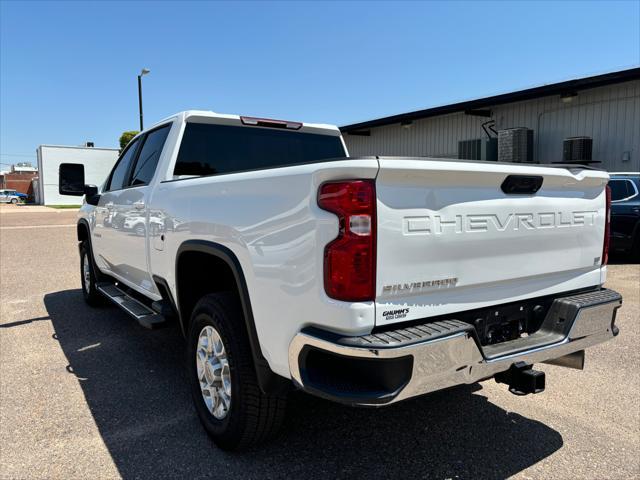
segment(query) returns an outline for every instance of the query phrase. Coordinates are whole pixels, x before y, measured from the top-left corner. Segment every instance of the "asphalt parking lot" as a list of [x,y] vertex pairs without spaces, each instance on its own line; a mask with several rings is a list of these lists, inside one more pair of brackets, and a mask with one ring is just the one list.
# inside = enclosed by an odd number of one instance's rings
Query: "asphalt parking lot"
[[216,449],[198,422],[182,372],[183,346],[177,327],[147,332],[113,306],[95,310],[85,305],[81,296],[74,211],[40,211],[4,206],[0,209],[0,477],[5,478],[134,478],[138,477],[301,478],[578,478],[605,479],[640,478],[640,265],[611,264],[607,286],[621,292],[625,300],[617,321],[622,333],[614,340],[589,350],[584,372],[546,365],[541,367],[547,374],[547,391],[538,395],[515,397],[493,381],[437,393],[382,409],[350,409],[301,394],[293,394],[283,434],[274,442],[244,454],[227,454]]

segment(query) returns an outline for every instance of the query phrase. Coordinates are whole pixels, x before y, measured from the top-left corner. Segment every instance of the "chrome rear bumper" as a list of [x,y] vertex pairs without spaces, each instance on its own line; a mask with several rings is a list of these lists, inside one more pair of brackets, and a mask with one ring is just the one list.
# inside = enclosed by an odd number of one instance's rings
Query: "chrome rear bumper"
[[[551,330],[508,342],[491,352],[491,347],[481,347],[472,326],[454,320],[430,323],[364,337],[343,337],[312,328],[297,334],[290,344],[289,362],[292,378],[297,386],[319,396],[354,405],[375,405],[390,404],[401,400],[461,384],[468,384],[489,378],[508,369],[516,362],[531,364],[552,360],[587,348],[613,338],[618,332],[615,322],[615,314],[622,302],[621,295],[609,289],[556,299],[558,308],[551,308],[544,322]],[[406,374],[406,380],[392,386],[386,391],[374,388],[361,390],[345,385],[344,378],[337,382],[326,381],[327,373],[315,376],[306,362],[309,353],[314,350],[348,366],[361,360],[362,368],[375,370],[368,378],[378,378],[375,369],[387,360],[412,358],[400,368],[411,369]],[[394,365],[385,376],[394,376]]]

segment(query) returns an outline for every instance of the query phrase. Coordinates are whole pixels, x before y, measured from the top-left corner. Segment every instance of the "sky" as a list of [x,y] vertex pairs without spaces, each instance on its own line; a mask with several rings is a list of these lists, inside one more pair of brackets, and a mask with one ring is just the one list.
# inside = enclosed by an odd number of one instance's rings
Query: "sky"
[[640,62],[640,0],[621,2],[480,2],[200,2],[45,2],[0,0],[0,163],[35,162],[35,150],[39,144],[79,145],[92,140],[97,147],[116,147],[122,131],[138,129],[137,75],[144,66],[152,72],[143,78],[144,119],[146,127],[178,111],[193,109],[340,125],[585,76],[638,66]]

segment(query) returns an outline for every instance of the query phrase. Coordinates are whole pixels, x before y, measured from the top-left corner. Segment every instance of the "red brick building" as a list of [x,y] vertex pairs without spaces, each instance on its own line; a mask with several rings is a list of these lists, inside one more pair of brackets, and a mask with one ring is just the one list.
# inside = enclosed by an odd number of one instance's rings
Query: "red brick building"
[[34,194],[32,180],[39,177],[37,172],[8,172],[0,176],[0,189],[13,189],[19,192],[29,195],[32,198]]

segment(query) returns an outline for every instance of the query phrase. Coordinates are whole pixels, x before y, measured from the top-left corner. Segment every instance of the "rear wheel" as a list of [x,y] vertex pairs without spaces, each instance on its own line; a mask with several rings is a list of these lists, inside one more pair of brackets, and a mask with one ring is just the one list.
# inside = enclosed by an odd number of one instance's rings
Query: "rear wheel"
[[197,413],[208,434],[219,447],[228,450],[240,450],[268,439],[276,434],[283,421],[286,403],[286,395],[266,395],[259,389],[249,343],[239,302],[235,295],[229,293],[205,295],[198,303],[193,312],[188,336],[187,357],[187,372]]
[[11,201],[11,203],[15,205],[16,204],[18,203],[18,199],[16,198],[12,198]]
[[80,246],[80,268],[83,297],[88,304],[92,306],[98,306],[104,304],[104,298],[98,291],[96,285],[96,276],[91,256],[90,244],[85,239]]

